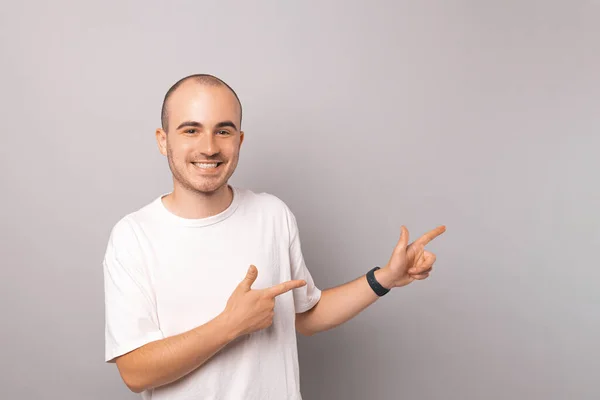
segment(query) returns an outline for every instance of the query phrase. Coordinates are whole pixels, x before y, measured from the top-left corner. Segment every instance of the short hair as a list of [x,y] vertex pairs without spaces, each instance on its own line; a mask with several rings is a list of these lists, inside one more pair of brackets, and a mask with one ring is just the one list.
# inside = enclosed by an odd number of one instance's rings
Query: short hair
[[162,128],[166,133],[168,130],[168,110],[167,103],[172,94],[176,91],[176,89],[188,80],[192,80],[200,84],[210,86],[224,86],[232,92],[238,103],[240,111],[240,125],[239,129],[241,129],[242,111],[242,107],[241,102],[237,94],[229,85],[219,78],[209,74],[193,74],[180,79],[170,87],[164,97],[161,110],[161,122]]

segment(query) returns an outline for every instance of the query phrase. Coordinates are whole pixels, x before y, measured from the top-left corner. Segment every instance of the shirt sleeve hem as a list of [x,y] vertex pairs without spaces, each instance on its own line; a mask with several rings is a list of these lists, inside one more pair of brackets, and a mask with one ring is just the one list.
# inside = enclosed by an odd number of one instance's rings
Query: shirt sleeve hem
[[315,294],[309,302],[304,304],[299,307],[296,307],[296,313],[302,313],[307,311],[311,309],[317,304],[320,299],[322,294],[321,290],[315,288],[314,291]]
[[162,339],[164,338],[161,332],[158,331],[147,334],[147,335],[137,339],[120,345],[112,346],[107,347],[105,355],[105,362],[110,363],[114,363],[116,360],[116,358],[127,353],[137,349],[150,342]]

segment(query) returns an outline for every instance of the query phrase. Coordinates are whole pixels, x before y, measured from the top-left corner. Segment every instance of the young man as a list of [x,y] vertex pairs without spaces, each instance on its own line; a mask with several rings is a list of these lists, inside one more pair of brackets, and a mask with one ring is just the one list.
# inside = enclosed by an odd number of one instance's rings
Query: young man
[[296,339],[296,331],[308,336],[335,327],[352,318],[391,289],[428,277],[435,259],[423,246],[446,230],[442,225],[409,245],[408,232],[403,225],[398,243],[386,267],[373,270],[351,282],[320,292],[304,262],[296,220],[289,208],[276,196],[231,186],[227,183],[237,165],[244,134],[241,130],[242,108],[237,95],[227,84],[212,75],[194,75],[180,80],[166,94],[163,105],[162,127],[155,132],[159,150],[167,158],[173,177],[173,190],[118,221],[111,232],[103,264],[104,270],[106,317],[106,362],[115,362],[126,385],[145,399],[162,400],[204,399],[209,400],[301,400]]

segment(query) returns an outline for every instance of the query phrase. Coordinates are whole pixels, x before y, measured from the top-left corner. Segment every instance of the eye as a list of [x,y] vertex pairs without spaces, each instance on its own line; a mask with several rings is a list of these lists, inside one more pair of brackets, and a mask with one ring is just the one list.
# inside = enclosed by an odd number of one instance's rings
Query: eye
[[221,130],[216,132],[219,134],[225,135],[229,135],[229,132],[225,130]]
[[194,134],[198,131],[197,130],[192,128],[193,129],[188,129],[184,131],[184,133],[189,134]]

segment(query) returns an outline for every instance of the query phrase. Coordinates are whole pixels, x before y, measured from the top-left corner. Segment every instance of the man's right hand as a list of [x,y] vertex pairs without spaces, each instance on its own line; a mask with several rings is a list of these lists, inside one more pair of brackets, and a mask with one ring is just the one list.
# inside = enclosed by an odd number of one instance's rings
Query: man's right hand
[[227,304],[223,313],[235,326],[236,337],[251,333],[268,327],[272,324],[274,315],[275,298],[293,289],[306,285],[305,280],[291,280],[265,289],[255,290],[251,289],[252,284],[254,283],[258,275],[258,269],[252,264],[247,272],[246,277],[238,285],[228,300]]

